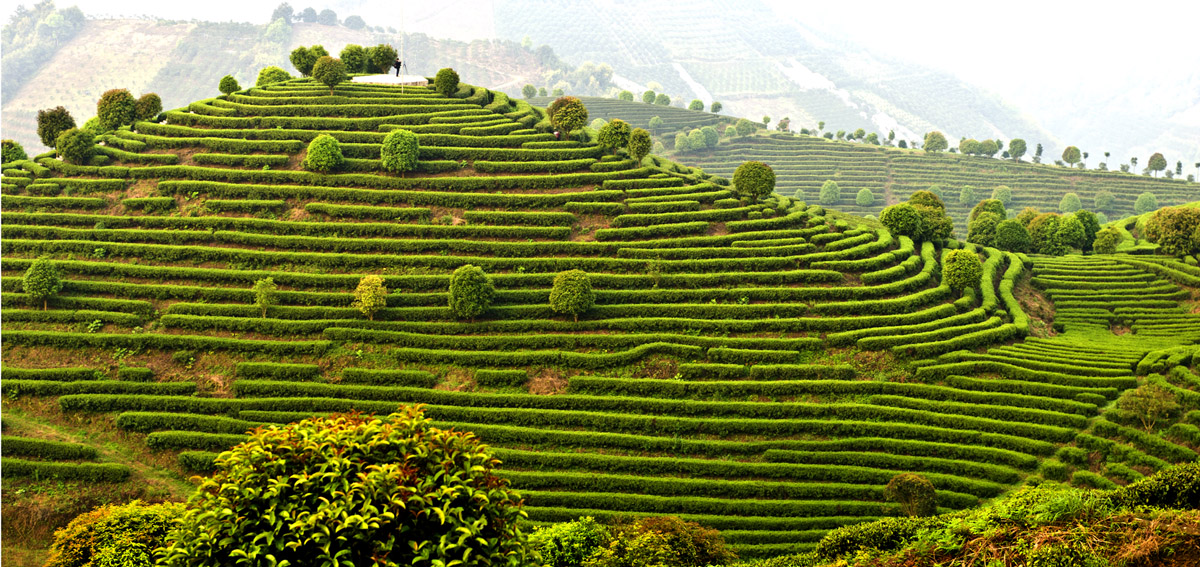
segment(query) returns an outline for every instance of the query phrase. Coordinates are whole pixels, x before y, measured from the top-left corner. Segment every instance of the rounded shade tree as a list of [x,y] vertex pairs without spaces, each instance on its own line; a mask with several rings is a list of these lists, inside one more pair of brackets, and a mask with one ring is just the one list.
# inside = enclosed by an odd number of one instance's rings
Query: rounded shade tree
[[705,146],[709,149],[713,149],[717,147],[720,139],[720,135],[715,127],[711,126],[705,126],[699,129],[705,138]]
[[1073,165],[1081,160],[1081,152],[1076,146],[1069,146],[1063,151],[1062,158],[1063,162]]
[[1163,171],[1168,165],[1164,157],[1161,153],[1154,153],[1148,161],[1147,167],[1150,171],[1155,173],[1155,177],[1159,171]]
[[150,120],[157,116],[163,110],[161,97],[155,93],[146,93],[137,99],[135,106],[135,120]]
[[723,108],[722,103],[717,101],[712,101],[710,108],[710,112],[715,113],[720,113]]
[[521,499],[495,471],[499,463],[472,433],[436,429],[418,408],[404,408],[384,419],[354,415],[340,415],[256,429],[246,441],[217,457],[214,476],[202,480],[172,535],[162,563],[171,567],[211,565],[374,565],[378,566],[493,565],[526,565],[531,559],[526,536],[521,529]]
[[928,207],[943,211],[945,210],[945,206],[940,194],[941,190],[940,186],[934,185],[929,190],[917,191],[910,196],[909,201],[913,206]]
[[580,315],[587,312],[595,302],[595,294],[592,288],[590,276],[582,270],[569,270],[557,274],[553,281],[549,301],[551,309],[557,313],[572,315],[577,323]]
[[960,191],[958,201],[960,205],[970,205],[971,203],[975,203],[978,197],[973,186],[968,185],[964,185]]
[[441,68],[435,76],[434,87],[437,92],[448,97],[453,96],[458,90],[460,78],[457,72],[451,68]]
[[922,216],[910,202],[904,202],[884,208],[879,217],[880,222],[895,236],[907,236],[917,241],[925,240],[925,231]]
[[693,99],[689,104],[688,109],[695,111],[703,111],[705,106],[702,100],[697,99]]
[[302,46],[298,46],[290,52],[289,59],[295,69],[303,76],[309,76],[313,66],[318,58],[309,48]]
[[25,160],[29,158],[23,147],[15,141],[10,139],[5,139],[0,142],[0,163],[10,163],[16,161]]
[[819,203],[823,205],[835,205],[839,203],[841,199],[841,191],[836,181],[832,180],[828,180],[823,183],[819,193]]
[[1107,227],[1097,233],[1092,245],[1093,251],[1097,254],[1112,254],[1116,253],[1117,249],[1123,238],[1121,233],[1116,227]]
[[613,119],[603,126],[599,131],[597,137],[597,142],[601,146],[612,150],[614,155],[618,149],[628,145],[631,133],[631,128],[628,123],[620,119]]
[[694,129],[688,134],[689,144],[690,148],[694,151],[703,150],[707,148],[707,139],[703,132],[699,129]]
[[64,132],[76,127],[76,122],[64,106],[59,106],[54,108],[41,110],[37,113],[37,134],[43,145],[47,147],[55,147],[58,136]]
[[64,284],[56,267],[48,257],[42,256],[33,261],[21,280],[23,292],[27,294],[32,301],[42,303],[44,311],[48,309],[48,300],[61,291]]
[[936,490],[932,483],[923,476],[913,473],[902,473],[893,477],[885,487],[884,494],[887,499],[898,503],[905,514],[909,516],[931,516],[937,514]]
[[963,249],[951,250],[945,257],[943,265],[943,275],[945,283],[954,289],[960,290],[976,287],[980,285],[982,274],[982,265],[976,252]]
[[380,276],[376,275],[369,275],[362,278],[354,291],[354,300],[352,305],[366,316],[373,321],[373,316],[386,307],[387,296],[389,292]]
[[345,68],[348,73],[361,73],[365,69],[367,62],[367,50],[360,45],[352,44],[347,44],[339,54],[340,60],[345,64]]
[[1027,229],[1022,223],[1015,219],[1008,219],[997,223],[995,228],[994,245],[999,249],[1012,252],[1027,252],[1030,248],[1030,237]]
[[995,246],[995,235],[997,225],[1004,219],[992,212],[981,212],[972,219],[968,225],[968,234],[967,238],[968,242],[974,243],[983,246]]
[[674,142],[674,149],[678,152],[685,152],[691,150],[691,145],[687,134],[680,132],[675,135]]
[[219,82],[218,88],[221,93],[228,95],[241,89],[240,85],[232,75],[225,75]]
[[1099,191],[1094,195],[1093,202],[1095,210],[1109,212],[1114,211],[1115,197],[1110,191]]
[[976,219],[980,214],[987,213],[992,213],[999,217],[999,220],[1004,220],[1006,217],[1006,210],[1003,203],[997,199],[986,199],[979,202],[971,211],[968,217],[969,221]]
[[642,161],[651,151],[653,141],[651,135],[647,130],[639,128],[634,128],[630,134],[628,144],[628,151],[639,166]]
[[1012,204],[1013,194],[1012,196],[1012,191],[1009,187],[1001,185],[995,188],[992,193],[992,199],[999,201],[1006,207]]
[[531,84],[527,84],[522,87],[522,94],[523,98],[527,99],[531,99],[537,95],[537,88]]
[[1158,244],[1163,253],[1174,256],[1182,256],[1194,254],[1200,249],[1200,242],[1195,238],[1200,232],[1200,209],[1187,207],[1166,207],[1156,211],[1146,223],[1145,236],[1150,242]]
[[379,44],[367,50],[367,72],[387,73],[398,56],[396,49],[387,44]]
[[263,86],[286,81],[292,79],[291,75],[281,68],[274,66],[269,66],[260,70],[256,82],[256,86]]
[[1021,157],[1027,152],[1027,145],[1025,140],[1019,138],[1013,139],[1009,142],[1009,145],[1008,153],[1014,160],[1019,162]]
[[925,151],[934,152],[940,152],[946,150],[948,147],[948,142],[944,135],[941,132],[933,131],[926,134],[922,147]]
[[748,136],[754,133],[756,129],[755,125],[752,121],[743,118],[738,120],[735,124],[736,132],[740,137]]
[[132,123],[136,114],[136,101],[127,89],[114,89],[104,92],[97,103],[97,118],[103,130],[113,130],[121,126]]
[[331,97],[334,93],[334,89],[336,85],[349,79],[345,65],[341,60],[328,56],[323,56],[317,60],[313,67],[312,72],[313,78],[329,87]]
[[1136,200],[1134,206],[1135,213],[1139,215],[1151,212],[1159,208],[1156,196],[1151,192],[1146,191],[1140,194]]
[[1055,256],[1066,253],[1068,245],[1061,238],[1062,217],[1053,213],[1043,213],[1029,222],[1029,231],[1033,250],[1038,253]]
[[661,106],[669,106],[671,102],[670,96],[661,93],[656,96],[654,104]]
[[755,201],[768,196],[773,192],[776,184],[776,176],[772,168],[763,162],[755,161],[748,161],[738,166],[734,173],[733,178],[734,187],[739,195],[749,197]]
[[449,287],[449,306],[456,317],[473,320],[489,309],[495,296],[495,289],[491,278],[486,275],[482,269],[473,265],[467,264],[456,269],[451,276]]
[[411,131],[398,129],[390,132],[385,136],[381,148],[381,163],[384,170],[403,174],[408,171],[412,171],[417,167],[419,156],[419,140],[417,135]]
[[652,90],[645,90],[642,95],[642,102],[646,104],[654,104],[656,97],[656,93]]
[[57,153],[63,157],[68,162],[79,165],[87,165],[95,153],[95,135],[85,130],[73,128],[59,134],[55,145]]
[[618,93],[616,98],[623,101],[630,102],[634,101],[634,96],[632,92],[627,90],[623,90]]
[[336,138],[327,134],[323,134],[316,137],[309,145],[305,157],[302,162],[302,166],[309,171],[327,173],[340,168],[344,160],[340,145]]
[[857,192],[855,203],[861,207],[868,207],[874,204],[875,196],[873,192],[869,189],[864,187]]
[[559,129],[567,136],[573,131],[587,125],[588,113],[586,106],[577,97],[565,96],[555,100],[547,110],[552,125]]
[[530,543],[541,555],[542,559],[547,567],[582,567],[586,561],[613,540],[608,527],[590,517],[582,517],[577,521],[557,523],[539,529],[530,536]]
[[1063,195],[1058,206],[1060,212],[1065,214],[1070,213],[1074,213],[1082,208],[1082,203],[1080,198],[1076,193],[1070,192]]

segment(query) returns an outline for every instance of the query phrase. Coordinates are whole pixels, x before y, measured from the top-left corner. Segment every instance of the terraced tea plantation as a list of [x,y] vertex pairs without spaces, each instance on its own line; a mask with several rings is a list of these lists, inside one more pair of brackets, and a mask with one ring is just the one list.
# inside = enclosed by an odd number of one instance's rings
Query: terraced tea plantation
[[[697,128],[735,122],[731,117],[703,111],[698,111],[670,106],[623,101],[616,99],[600,97],[579,97],[587,107],[591,119],[601,118],[607,121],[618,118],[628,122],[632,127],[648,129],[655,136],[686,132]],[[544,107],[553,102],[554,97],[535,97],[529,101],[535,105]],[[662,120],[662,126],[652,127],[650,123],[655,116]]]
[[[1068,193],[1078,194],[1085,209],[1098,211],[1094,205],[1097,192],[1112,193],[1113,204],[1100,211],[1115,219],[1134,214],[1134,203],[1143,192],[1153,193],[1159,206],[1177,205],[1195,200],[1200,193],[1200,184],[1114,172],[1075,169],[1007,160],[891,148],[865,144],[833,141],[811,136],[776,134],[723,140],[712,152],[678,154],[675,159],[714,175],[731,176],[738,165],[749,160],[762,161],[772,166],[778,178],[777,192],[816,203],[822,186],[828,180],[836,181],[840,189],[840,199],[829,207],[849,213],[878,215],[884,207],[906,199],[914,192],[938,186],[958,231],[965,236],[967,213],[982,199],[990,198],[994,189],[1001,186],[1010,187],[1013,197],[1006,207],[1018,211],[1031,206],[1047,212],[1057,212],[1063,196]],[[871,204],[863,206],[856,203],[858,193],[865,188],[874,195]],[[972,187],[972,195],[965,201],[959,200],[965,186]]]
[[[534,522],[671,514],[718,528],[744,559],[808,549],[830,528],[901,513],[882,489],[897,472],[921,472],[936,486],[942,510],[962,509],[1040,477],[1097,485],[1127,482],[1172,463],[1195,460],[1200,443],[1200,387],[1196,298],[1200,270],[1186,263],[1130,256],[1042,259],[981,248],[983,284],[960,294],[943,281],[942,257],[958,247],[896,238],[876,225],[780,194],[756,202],[737,198],[726,180],[685,173],[656,157],[641,163],[591,144],[553,140],[541,110],[468,85],[451,98],[426,89],[344,84],[334,89],[300,79],[198,102],[103,137],[101,165],[73,166],[48,154],[4,167],[2,390],[6,407],[59,412],[81,423],[104,423],[140,435],[156,451],[177,452],[181,467],[201,473],[254,427],[335,412],[391,413],[401,404],[423,404],[439,425],[473,431],[493,447]],[[722,147],[712,164],[801,151],[800,159],[774,162],[785,191],[832,177],[885,191],[910,154],[815,140],[754,138]],[[108,482],[125,478],[83,448],[27,449],[25,474]],[[474,320],[456,318],[449,306],[450,273],[467,263],[484,269],[497,287],[493,306]],[[1112,404],[1121,393],[1149,382],[1171,390],[1185,412],[1148,429]],[[589,273],[596,304],[577,318],[552,311],[548,302],[555,274],[575,268]],[[381,141],[393,128],[416,132],[421,146],[418,172],[404,176],[380,173]],[[22,292],[21,276],[42,255],[50,257],[65,281],[46,309]],[[315,174],[299,167],[308,143],[323,132],[337,138],[347,159],[339,173]],[[369,318],[354,307],[352,291],[364,275],[380,275],[389,291],[385,308]],[[1128,186],[1185,187],[1177,183],[1072,172],[1072,187]],[[1046,169],[999,163],[1034,204]],[[258,307],[251,286],[269,276],[279,287],[278,304]],[[956,179],[959,162],[948,157],[945,168],[922,169]],[[13,474],[9,439],[5,439],[5,474]]]

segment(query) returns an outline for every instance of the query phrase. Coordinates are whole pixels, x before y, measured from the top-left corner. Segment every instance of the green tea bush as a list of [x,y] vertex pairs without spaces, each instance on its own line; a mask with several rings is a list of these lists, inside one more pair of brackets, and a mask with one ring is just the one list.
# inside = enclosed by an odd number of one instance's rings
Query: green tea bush
[[685,521],[673,516],[639,518],[615,525],[611,531],[611,540],[590,558],[586,563],[589,567],[640,567],[644,566],[679,567],[701,567],[726,563],[737,558],[736,554],[726,546],[724,539],[717,530],[704,527],[694,522]]
[[530,535],[530,543],[540,554],[547,567],[583,567],[588,560],[610,542],[612,537],[608,528],[591,517],[582,517],[578,521],[561,523],[539,529]]
[[1200,461],[1176,466],[1160,471],[1152,476],[1136,482],[1120,489],[1115,494],[1116,500],[1127,506],[1153,506],[1177,509],[1193,509],[1200,508]]
[[280,67],[274,66],[269,66],[260,70],[256,82],[256,86],[260,87],[272,84],[286,81],[292,79],[291,75]]
[[226,75],[219,82],[218,88],[221,93],[228,95],[234,92],[241,90],[241,88],[236,79],[231,75]]
[[473,320],[487,311],[490,307],[495,295],[495,289],[492,281],[483,270],[468,263],[455,270],[450,279],[449,292],[449,306],[457,318]]
[[102,506],[78,516],[65,527],[56,531],[45,567],[138,567],[155,565],[155,549],[166,545],[168,534],[183,511],[183,505],[176,503],[150,505],[136,500],[127,504]]
[[873,205],[875,200],[875,195],[870,189],[863,187],[865,188],[860,189],[856,196],[856,205],[863,207],[867,207]]
[[55,145],[57,153],[63,157],[69,163],[81,165],[88,164],[96,152],[95,135],[85,130],[72,128],[61,133],[56,140]]
[[415,169],[418,163],[420,148],[418,136],[409,130],[394,130],[385,136],[381,149],[381,163],[384,170],[402,173]]
[[0,142],[0,163],[8,164],[16,161],[27,160],[28,156],[22,146],[14,140],[9,139],[5,139]]
[[459,85],[460,78],[456,71],[451,68],[442,68],[437,73],[433,85],[435,90],[439,93],[447,97],[452,96],[457,92]]
[[819,198],[819,203],[823,205],[834,205],[840,202],[841,198],[840,188],[835,180],[826,180],[820,189]]
[[344,161],[343,155],[337,139],[327,134],[323,134],[314,139],[309,145],[306,156],[302,163],[303,167],[310,171],[325,173],[331,172],[341,167]]
[[1028,231],[1020,221],[1016,219],[1008,219],[1000,222],[995,225],[994,245],[999,249],[1011,252],[1028,252],[1031,246],[1031,239]]
[[238,557],[251,564],[420,566],[431,567],[469,558],[471,565],[523,565],[533,558],[520,524],[524,515],[519,498],[495,472],[498,462],[473,434],[434,428],[418,408],[407,408],[384,419],[349,415],[309,419],[287,426],[272,426],[256,430],[246,442],[216,457],[214,476],[202,481],[170,538],[163,563],[171,567],[238,564]]
[[155,93],[145,93],[135,101],[135,119],[140,121],[143,120],[151,120],[161,113],[163,108],[161,97]]

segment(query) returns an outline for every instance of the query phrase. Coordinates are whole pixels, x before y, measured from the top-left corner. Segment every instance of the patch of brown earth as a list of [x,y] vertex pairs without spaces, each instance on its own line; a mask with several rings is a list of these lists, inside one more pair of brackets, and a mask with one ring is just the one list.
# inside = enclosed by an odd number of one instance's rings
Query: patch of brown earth
[[535,395],[552,395],[564,393],[568,385],[568,381],[560,369],[552,368],[543,368],[530,377],[527,385],[529,393]]

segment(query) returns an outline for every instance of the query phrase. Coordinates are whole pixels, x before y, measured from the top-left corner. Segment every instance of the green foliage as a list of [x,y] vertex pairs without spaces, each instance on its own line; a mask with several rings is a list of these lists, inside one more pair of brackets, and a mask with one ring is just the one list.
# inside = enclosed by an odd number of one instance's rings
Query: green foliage
[[402,173],[413,170],[417,167],[420,150],[418,135],[408,130],[398,129],[390,132],[384,138],[381,149],[381,165],[384,170]]
[[689,103],[688,108],[689,110],[698,111],[704,111],[704,104],[700,99],[694,99]]
[[1004,219],[992,212],[983,212],[975,216],[973,220],[969,221],[967,241],[973,243],[983,246],[993,247],[997,246],[996,241],[996,233],[999,223]]
[[261,308],[262,317],[266,318],[267,312],[270,307],[278,304],[279,300],[278,289],[272,277],[256,280],[252,288],[254,295],[254,306]]
[[62,277],[51,259],[47,255],[36,258],[20,281],[20,287],[22,291],[29,294],[29,298],[38,302],[42,302],[42,311],[46,310],[49,299],[55,296],[62,290]]
[[720,112],[723,108],[723,104],[717,101],[712,101],[710,108],[710,112],[715,114]]
[[1007,219],[996,224],[995,229],[994,246],[1002,250],[1013,252],[1026,252],[1030,249],[1031,241],[1029,233],[1025,226],[1018,219]]
[[496,293],[491,278],[486,275],[483,270],[470,264],[466,264],[455,270],[450,278],[449,293],[449,305],[456,318],[473,320],[487,311],[490,307]]
[[1116,252],[1118,246],[1123,239],[1122,233],[1115,227],[1107,227],[1098,232],[1093,242],[1092,247],[1093,251],[1098,254],[1112,254]]
[[674,149],[678,152],[686,152],[692,149],[690,140],[687,134],[680,132],[675,135],[674,142]]
[[709,149],[715,149],[719,143],[720,135],[714,126],[705,126],[699,129],[704,136],[705,146]]
[[348,415],[308,419],[294,424],[256,429],[245,442],[216,457],[214,475],[200,482],[165,551],[165,566],[235,565],[240,557],[250,564],[424,566],[447,565],[467,557],[473,565],[524,565],[533,560],[519,521],[524,516],[518,496],[494,472],[499,463],[473,434],[434,428],[418,408],[405,408],[385,419]]
[[286,81],[292,79],[291,75],[281,68],[274,66],[269,66],[260,70],[256,82],[256,86],[260,87],[272,84]]
[[1082,203],[1078,195],[1072,192],[1067,192],[1061,199],[1058,207],[1060,213],[1066,214],[1076,212],[1082,208]]
[[866,207],[873,205],[875,200],[875,194],[869,189],[864,187],[858,191],[855,201],[857,206]]
[[818,202],[823,205],[835,205],[839,203],[841,199],[841,193],[840,188],[836,181],[832,180],[826,180],[820,189]]
[[1063,151],[1062,158],[1063,162],[1073,165],[1081,160],[1081,153],[1078,147],[1073,146],[1069,146]]
[[347,28],[353,30],[360,30],[365,28],[366,24],[362,17],[357,15],[352,15],[345,18],[343,25]]
[[[298,46],[289,54],[289,60],[300,74],[306,77],[311,75],[313,67],[320,56],[315,49],[320,46],[313,46],[311,49],[303,46]],[[321,51],[324,51],[322,47]]]
[[718,531],[672,516],[639,518],[619,523],[611,529],[611,540],[584,563],[589,567],[702,567],[724,563],[736,559],[736,554],[726,546],[723,538]]
[[373,321],[376,314],[386,307],[387,297],[389,292],[381,277],[376,275],[369,275],[362,278],[354,291],[354,300],[352,306]]
[[630,133],[628,145],[628,151],[635,161],[640,165],[645,157],[650,153],[653,140],[650,134],[646,129],[636,128]]
[[1114,210],[1115,198],[1111,192],[1104,190],[1097,192],[1094,196],[1094,207],[1096,211],[1103,211],[1110,212]]
[[347,44],[339,54],[339,58],[343,62],[348,73],[360,73],[365,71],[367,64],[367,50],[360,45],[352,44]]
[[155,93],[146,93],[137,99],[135,106],[135,120],[151,120],[161,113],[163,108],[161,97]]
[[941,132],[935,131],[931,131],[925,135],[923,146],[922,146],[925,151],[932,152],[938,152],[945,151],[948,147],[948,143],[946,138]]
[[0,163],[7,164],[16,161],[27,160],[28,156],[22,146],[14,140],[9,139],[5,139],[0,142]]
[[56,530],[45,567],[150,567],[155,565],[155,549],[167,545],[167,536],[183,512],[183,504],[174,503],[151,505],[135,500],[126,504],[101,506],[74,518],[66,527]]
[[451,68],[444,68],[439,70],[435,76],[434,85],[435,90],[445,96],[452,96],[458,90],[460,78],[457,72]]
[[671,103],[670,97],[665,94],[659,93],[655,98],[654,104],[661,106],[669,106]]
[[921,475],[910,473],[903,473],[895,476],[891,479],[885,488],[884,495],[890,500],[898,503],[906,515],[913,517],[930,516],[936,514],[937,506],[936,490],[932,483]]
[[557,99],[547,108],[547,112],[553,125],[561,130],[568,136],[573,131],[580,128],[587,124],[588,112],[584,104],[576,97],[565,96]]
[[909,202],[904,202],[884,208],[879,217],[880,221],[894,236],[905,236],[918,240],[925,236],[925,232],[922,218],[916,207]]
[[72,128],[60,134],[56,142],[56,152],[70,163],[81,165],[89,163],[96,150],[94,135],[84,130]]
[[1078,220],[1082,227],[1084,232],[1084,240],[1083,245],[1079,247],[1085,252],[1091,250],[1091,244],[1100,230],[1101,222],[1096,214],[1086,210],[1079,210],[1074,213],[1074,218]]
[[978,287],[982,279],[983,268],[978,256],[975,252],[963,249],[950,251],[945,258],[943,268],[943,275],[945,283],[954,289],[960,290]]
[[1139,421],[1145,431],[1152,433],[1156,432],[1160,423],[1176,420],[1180,412],[1180,406],[1174,393],[1170,390],[1156,383],[1147,383],[1135,388],[1124,391],[1117,401],[1117,407]]
[[[522,96],[526,99],[530,99],[537,96],[537,88],[531,84],[527,84],[522,87]],[[632,94],[630,99],[632,101]]]
[[974,221],[980,214],[989,213],[996,215],[1001,220],[1005,220],[1007,214],[1003,202],[997,199],[986,199],[979,202],[971,211],[968,217],[968,221]]
[[958,201],[960,205],[969,205],[975,202],[978,198],[974,187],[969,185],[964,185],[960,191]]
[[591,517],[583,517],[576,521],[560,523],[538,529],[530,537],[530,543],[540,554],[547,567],[584,567],[586,561],[611,542],[612,538],[608,528]]
[[1079,218],[1074,215],[1062,217],[1057,237],[1060,242],[1067,247],[1082,250],[1086,246],[1092,242],[1088,237],[1087,232]]
[[1147,168],[1149,170],[1156,173],[1165,169],[1168,165],[1164,157],[1161,153],[1154,153],[1148,161]]
[[314,79],[330,88],[330,95],[334,95],[334,86],[349,79],[345,65],[340,59],[336,59],[329,56],[323,56],[317,60],[312,69],[312,75]]
[[43,145],[50,147],[55,147],[58,136],[64,132],[76,127],[75,120],[63,105],[50,109],[39,110],[37,116],[37,133]]
[[699,151],[707,148],[707,139],[703,132],[699,129],[693,129],[688,135],[688,144],[690,149],[694,151]]
[[97,104],[97,118],[103,130],[113,130],[121,126],[132,124],[136,114],[136,101],[127,89],[112,89],[103,93]]
[[231,75],[225,75],[220,81],[218,87],[219,91],[226,95],[228,95],[234,92],[241,90],[241,88],[236,79]]
[[1140,194],[1136,200],[1134,206],[1135,213],[1139,215],[1148,213],[1157,210],[1159,207],[1156,196],[1151,192],[1147,191]]
[[776,179],[773,169],[765,163],[756,161],[746,161],[735,170],[733,177],[734,186],[739,195],[756,200],[769,196],[774,190]]
[[557,274],[553,281],[549,301],[551,309],[556,313],[571,314],[578,323],[579,316],[587,312],[595,302],[595,297],[590,276],[582,270],[569,270]]
[[1005,208],[1012,203],[1013,196],[1012,191],[1009,187],[1001,185],[997,187],[993,190],[991,199],[1000,201]]
[[945,207],[940,195],[940,187],[934,185],[927,191],[919,191],[915,192],[910,196],[909,201],[912,205],[920,207],[926,207],[944,211]]
[[1028,228],[1030,235],[1032,249],[1037,253],[1055,256],[1066,253],[1068,244],[1063,242],[1061,229],[1062,225],[1062,217],[1054,213],[1045,213],[1039,215],[1030,221]]
[[1200,508],[1200,461],[1174,466],[1161,471],[1150,477],[1138,481],[1115,491],[1115,499],[1126,506],[1150,506],[1173,509],[1190,510]]
[[597,138],[599,145],[605,148],[611,149],[615,156],[617,149],[625,147],[629,144],[631,133],[631,128],[628,123],[620,119],[613,119],[603,126],[599,131]]
[[645,90],[642,95],[642,102],[646,104],[653,104],[656,99],[656,95],[655,91],[651,90]]
[[736,131],[739,136],[748,136],[754,133],[756,129],[754,123],[747,119],[743,118],[735,122]]
[[1158,244],[1163,253],[1174,256],[1186,256],[1200,252],[1200,242],[1195,238],[1200,228],[1200,209],[1191,207],[1165,207],[1154,212],[1145,224],[1145,237],[1151,242]]
[[379,44],[367,50],[367,72],[380,73],[387,73],[398,56],[396,49],[387,44]]
[[342,165],[344,160],[341,148],[336,138],[327,134],[322,134],[314,139],[309,145],[305,157],[302,162],[302,166],[309,171],[328,173],[339,169]]
[[1027,152],[1027,145],[1025,140],[1019,138],[1010,140],[1008,145],[1009,147],[1008,151],[1012,159],[1019,162],[1021,157]]

